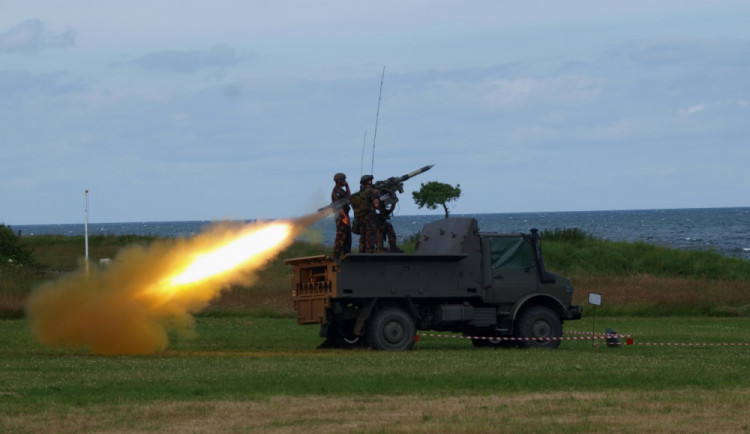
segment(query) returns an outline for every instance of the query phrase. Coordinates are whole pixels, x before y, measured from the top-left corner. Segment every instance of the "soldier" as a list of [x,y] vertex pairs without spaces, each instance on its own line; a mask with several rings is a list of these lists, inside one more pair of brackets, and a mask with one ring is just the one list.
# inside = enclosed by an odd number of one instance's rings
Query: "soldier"
[[[335,261],[340,261],[343,256],[351,252],[352,235],[351,234],[351,226],[349,216],[349,204],[340,207],[335,213],[336,234],[333,253]],[[351,195],[349,186],[346,180],[346,175],[342,173],[336,173],[333,178],[335,183],[331,196],[331,201],[333,202],[350,197]]]
[[355,207],[355,214],[359,223],[359,253],[372,253],[375,251],[377,239],[376,214],[375,210],[379,203],[375,192],[372,188],[373,175],[362,175],[360,182],[360,190],[356,195],[356,201],[352,195],[352,203]]
[[387,237],[389,247],[389,251],[393,253],[404,253],[397,245],[396,240],[396,235],[393,226],[389,221],[391,215],[393,211],[394,205],[389,206],[382,203],[378,210],[376,219],[377,235],[378,238],[377,247],[381,253],[383,250],[383,244]]

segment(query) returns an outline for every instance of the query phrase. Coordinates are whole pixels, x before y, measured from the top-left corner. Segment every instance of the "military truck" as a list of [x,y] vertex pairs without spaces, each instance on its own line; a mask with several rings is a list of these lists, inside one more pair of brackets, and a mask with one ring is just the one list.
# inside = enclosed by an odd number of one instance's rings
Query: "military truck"
[[534,228],[527,234],[480,233],[475,218],[449,218],[425,224],[420,234],[414,253],[347,254],[338,263],[324,255],[287,259],[285,263],[292,266],[292,296],[299,324],[320,324],[320,337],[327,338],[322,346],[345,347],[365,344],[380,350],[408,350],[413,347],[417,330],[428,330],[458,332],[471,337],[474,346],[511,346],[554,348],[559,347],[563,321],[581,319],[582,306],[571,304],[573,286],[570,280],[547,271],[543,259],[539,232]]

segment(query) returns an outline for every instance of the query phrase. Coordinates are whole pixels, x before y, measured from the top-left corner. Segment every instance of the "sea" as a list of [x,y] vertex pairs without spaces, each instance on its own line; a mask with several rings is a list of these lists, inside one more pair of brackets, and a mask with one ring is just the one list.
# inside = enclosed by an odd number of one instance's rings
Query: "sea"
[[[476,217],[480,231],[510,233],[528,232],[532,228],[546,230],[578,228],[589,234],[606,240],[634,242],[638,241],[684,250],[711,250],[726,256],[750,260],[750,207],[731,208],[667,209],[593,211],[505,213],[481,214],[456,214],[455,217]],[[164,237],[188,237],[196,235],[215,221],[165,221],[159,222],[88,223],[89,235],[152,235]],[[25,236],[54,234],[69,236],[79,236],[84,234],[84,223],[76,224],[12,225],[13,229]],[[425,223],[443,218],[443,215],[394,215],[391,220],[399,239],[403,240],[418,232]],[[313,224],[301,238],[319,242],[325,245],[333,245],[335,230],[333,218],[329,216]],[[356,234],[353,245],[357,245]]]

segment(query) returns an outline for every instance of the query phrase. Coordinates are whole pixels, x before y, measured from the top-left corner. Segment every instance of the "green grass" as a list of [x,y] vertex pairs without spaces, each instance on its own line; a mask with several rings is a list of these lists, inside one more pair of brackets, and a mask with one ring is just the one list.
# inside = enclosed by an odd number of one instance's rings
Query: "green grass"
[[[76,268],[85,254],[85,242],[83,236],[43,235],[21,237],[21,242],[24,247],[31,251],[33,257],[45,270],[70,271]],[[128,235],[117,236],[113,235],[95,235],[89,237],[89,256],[91,261],[96,263],[103,258],[114,258],[119,250],[123,247],[134,244],[146,245],[159,238],[152,236]]]
[[594,238],[577,229],[558,229],[543,233],[544,240],[543,249],[547,265],[561,273],[572,276],[628,276],[645,274],[662,277],[697,278],[719,280],[739,280],[750,281],[750,261],[726,257],[712,250],[681,250],[640,242],[615,242]]
[[[424,336],[412,352],[390,353],[367,350],[315,350],[321,339],[316,326],[297,326],[289,294],[289,271],[282,258],[330,253],[330,249],[298,241],[262,271],[254,288],[231,287],[198,315],[193,339],[172,335],[167,350],[151,356],[92,356],[85,351],[44,347],[33,339],[27,319],[0,320],[0,432],[41,432],[54,427],[58,432],[184,431],[199,432],[231,431],[388,432],[493,432],[500,426],[515,432],[714,430],[717,417],[726,431],[749,430],[744,416],[750,389],[746,368],[750,363],[750,347],[711,346],[695,347],[662,347],[637,345],[614,349],[594,346],[590,341],[565,341],[557,351],[474,349],[468,340]],[[656,266],[640,258],[653,247],[573,239],[545,241],[548,268],[572,276],[581,304],[588,290],[604,293],[605,303],[595,324],[598,332],[607,327],[634,335],[637,342],[746,342],[750,319],[742,313],[750,298],[747,280],[715,279],[704,273],[676,272],[673,263],[694,261],[706,252],[656,251],[669,259]],[[7,316],[18,317],[31,285],[58,276],[54,271],[75,269],[80,242],[54,237],[48,240],[35,239],[31,251],[47,269],[0,268],[0,307]],[[104,236],[91,245],[92,258],[115,256],[123,240]],[[600,316],[622,313],[652,315],[734,312],[735,317],[672,317]],[[566,327],[587,331],[593,326],[589,307],[583,320],[566,323]],[[735,261],[711,255],[707,260],[720,270]],[[128,241],[149,243],[149,238]]]
[[[321,340],[316,326],[297,326],[290,300],[289,269],[282,258],[330,253],[330,248],[297,241],[261,272],[255,287],[230,287],[197,316],[193,338],[172,335],[167,350],[150,356],[94,356],[83,350],[45,347],[35,341],[22,311],[26,296],[35,285],[77,268],[82,253],[82,238],[46,236],[22,239],[41,267],[1,267],[0,276],[0,432],[106,432],[139,431],[178,432],[254,431],[361,432],[494,432],[500,427],[514,432],[647,431],[748,431],[745,411],[750,394],[750,346],[669,347],[636,345],[615,349],[595,346],[589,341],[566,341],[555,351],[473,348],[468,340],[424,336],[411,352],[391,353],[368,350],[316,350]],[[638,243],[615,243],[595,239],[577,231],[562,230],[559,234],[545,234],[544,250],[548,269],[571,277],[576,287],[576,302],[584,304],[588,291],[604,294],[604,304],[596,315],[596,332],[609,328],[634,335],[636,343],[659,342],[730,343],[750,340],[750,263],[720,256],[712,252],[684,252]],[[101,237],[91,239],[91,259],[113,258],[124,244],[153,242],[153,237]],[[583,320],[565,323],[566,329],[592,330],[592,310],[587,305]]]
[[[412,352],[390,353],[362,349],[346,350],[315,350],[320,340],[315,326],[297,326],[293,320],[246,317],[198,318],[195,339],[175,340],[165,352],[153,356],[117,357],[92,356],[82,351],[44,348],[35,342],[25,320],[1,321],[0,353],[3,375],[0,381],[0,400],[5,408],[20,412],[51,404],[84,405],[100,402],[141,403],[157,400],[211,400],[262,399],[278,395],[333,394],[423,394],[427,395],[490,394],[499,392],[598,391],[613,389],[661,390],[676,388],[720,389],[750,386],[746,370],[750,363],[750,347],[665,347],[629,346],[617,349],[595,348],[591,342],[566,341],[555,351],[474,349],[468,340],[423,337]],[[748,318],[696,319],[646,319],[610,318],[600,323],[634,335],[637,342],[745,342],[750,322]]]
[[[26,320],[0,320],[0,431],[31,432],[54,425],[62,432],[167,430],[184,420],[207,421],[208,427],[197,431],[212,431],[219,424],[228,422],[233,430],[245,430],[249,421],[225,422],[236,412],[261,408],[262,430],[290,426],[304,429],[314,420],[330,432],[362,431],[366,414],[376,412],[381,419],[368,426],[384,430],[433,431],[493,431],[500,418],[509,430],[600,431],[604,429],[626,430],[647,426],[666,411],[682,418],[719,405],[725,425],[742,430],[750,379],[745,370],[750,363],[750,347],[653,347],[636,345],[619,348],[596,347],[589,341],[565,341],[558,350],[537,350],[473,348],[468,340],[422,337],[412,352],[381,352],[364,349],[342,350],[317,350],[317,327],[297,325],[292,319],[238,317],[198,317],[194,339],[174,339],[166,351],[152,356],[92,356],[85,352],[43,347],[34,341]],[[637,342],[735,342],[748,340],[749,318],[610,318],[597,321],[597,328],[611,327],[634,335]],[[590,418],[604,410],[630,415],[617,426]],[[473,402],[464,412],[478,412],[469,419],[453,413],[449,405]],[[688,416],[669,429],[708,429],[709,425],[693,426]],[[528,411],[556,414],[553,422],[542,418],[527,422]],[[345,416],[337,411],[359,415],[347,426],[336,425]],[[404,419],[398,408],[414,405],[416,414]],[[582,331],[591,324],[588,320],[569,324]],[[565,419],[571,411],[587,417]],[[326,405],[337,406],[331,414],[321,409]],[[214,413],[228,405],[232,414]],[[299,406],[301,414],[290,416]]]

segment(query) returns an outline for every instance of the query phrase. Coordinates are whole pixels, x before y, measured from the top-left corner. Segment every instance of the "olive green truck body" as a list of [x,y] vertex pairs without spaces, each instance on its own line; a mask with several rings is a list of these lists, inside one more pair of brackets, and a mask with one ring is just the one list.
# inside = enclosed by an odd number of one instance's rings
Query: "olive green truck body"
[[535,228],[528,234],[480,233],[474,218],[451,218],[425,224],[413,254],[384,253],[372,254],[348,254],[338,264],[325,255],[290,259],[284,261],[293,267],[292,296],[299,324],[319,324],[321,336],[327,338],[324,346],[343,347],[365,343],[374,348],[388,350],[405,350],[413,347],[416,330],[429,330],[459,332],[467,336],[480,337],[471,340],[477,346],[503,346],[517,343],[527,347],[555,347],[559,346],[563,321],[580,319],[583,308],[571,304],[573,289],[572,283],[566,278],[547,271],[542,257],[539,237]]

